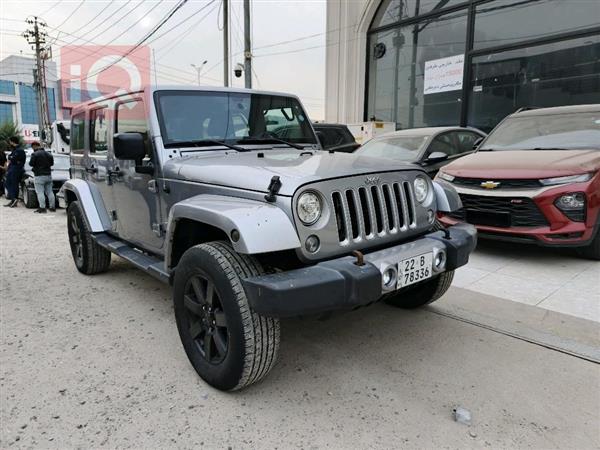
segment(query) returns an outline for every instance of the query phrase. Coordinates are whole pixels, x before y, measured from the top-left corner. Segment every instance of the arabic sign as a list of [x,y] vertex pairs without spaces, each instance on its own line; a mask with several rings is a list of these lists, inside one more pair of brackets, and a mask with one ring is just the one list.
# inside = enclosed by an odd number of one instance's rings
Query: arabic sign
[[424,95],[457,90],[461,90],[462,86],[464,66],[464,54],[428,61],[425,62],[424,79]]

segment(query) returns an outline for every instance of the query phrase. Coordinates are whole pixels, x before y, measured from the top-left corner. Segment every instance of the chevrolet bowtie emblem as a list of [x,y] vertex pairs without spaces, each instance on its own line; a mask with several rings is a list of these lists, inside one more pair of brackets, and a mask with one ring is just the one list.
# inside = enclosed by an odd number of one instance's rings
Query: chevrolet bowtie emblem
[[500,184],[499,182],[489,181],[484,181],[486,182],[481,182],[480,185],[482,188],[489,189],[493,189],[497,188]]

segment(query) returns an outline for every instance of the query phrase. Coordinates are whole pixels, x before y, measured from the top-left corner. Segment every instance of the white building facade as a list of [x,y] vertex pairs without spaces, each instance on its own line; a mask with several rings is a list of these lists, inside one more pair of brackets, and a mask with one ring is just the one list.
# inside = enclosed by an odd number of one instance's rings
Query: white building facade
[[522,107],[538,107],[600,102],[600,0],[327,0],[326,121],[352,123],[373,119],[394,122],[398,129],[426,126],[469,125],[488,131],[507,115]]

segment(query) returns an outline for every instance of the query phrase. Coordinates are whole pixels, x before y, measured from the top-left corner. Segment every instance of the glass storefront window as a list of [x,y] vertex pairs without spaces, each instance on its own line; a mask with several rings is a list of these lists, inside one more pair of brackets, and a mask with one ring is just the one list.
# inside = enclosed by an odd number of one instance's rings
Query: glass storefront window
[[5,122],[14,122],[13,111],[13,104],[9,102],[0,102],[0,124],[4,123]]
[[600,25],[600,0],[499,0],[477,6],[476,11],[474,39],[474,48],[478,49],[501,46],[531,39],[536,39],[561,33],[579,31]]
[[[38,124],[38,116],[37,95],[35,89],[30,85],[20,84],[19,89],[21,116],[22,123],[27,124]],[[56,110],[54,92],[53,88],[47,89],[49,115],[50,113],[50,122],[56,120]]]
[[413,17],[441,10],[448,7],[467,2],[467,0],[384,0],[378,10],[373,20],[371,27],[374,28],[391,24]]
[[368,118],[396,122],[398,128],[457,124],[460,120],[462,88],[462,64],[455,65],[459,73],[454,77],[460,82],[452,87],[440,87],[425,92],[425,78],[430,76],[432,72],[426,73],[425,66],[430,70],[431,64],[437,60],[450,57],[461,57],[465,54],[467,9],[418,22],[419,23],[371,34],[369,38],[370,54],[369,75]]
[[488,132],[504,117],[521,107],[545,107],[561,105],[600,103],[600,35],[597,35],[486,55],[473,58],[468,114],[468,124]]
[[16,84],[12,81],[4,80],[0,80],[0,94],[7,95],[15,95],[15,91],[14,84]]

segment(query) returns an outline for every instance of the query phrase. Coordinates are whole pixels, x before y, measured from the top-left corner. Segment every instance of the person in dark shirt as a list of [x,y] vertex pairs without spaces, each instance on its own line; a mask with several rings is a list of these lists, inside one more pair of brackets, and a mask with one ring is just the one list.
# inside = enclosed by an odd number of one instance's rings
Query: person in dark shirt
[[24,149],[21,147],[19,138],[15,136],[9,138],[9,144],[12,150],[8,157],[8,166],[5,184],[6,184],[7,198],[10,202],[4,206],[11,207],[16,207],[18,203],[18,194],[19,184],[24,174],[24,167],[26,159],[26,155]]
[[33,153],[30,158],[29,163],[34,174],[34,185],[38,201],[38,208],[33,212],[40,213],[46,213],[46,198],[47,196],[50,211],[55,212],[55,197],[52,188],[52,180],[51,169],[54,164],[54,160],[52,154],[43,149],[37,141],[32,144]]
[[6,170],[7,160],[5,152],[2,150],[0,150],[0,197],[4,195],[5,191],[4,186],[4,178]]

